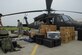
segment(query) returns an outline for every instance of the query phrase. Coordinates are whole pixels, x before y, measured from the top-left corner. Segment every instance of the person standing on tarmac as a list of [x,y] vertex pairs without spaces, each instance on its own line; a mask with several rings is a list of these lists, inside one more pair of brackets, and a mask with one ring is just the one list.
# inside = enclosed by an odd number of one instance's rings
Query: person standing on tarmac
[[19,21],[21,20],[17,20],[18,24],[17,26],[18,28],[18,35],[21,36],[23,35],[23,26],[22,22]]

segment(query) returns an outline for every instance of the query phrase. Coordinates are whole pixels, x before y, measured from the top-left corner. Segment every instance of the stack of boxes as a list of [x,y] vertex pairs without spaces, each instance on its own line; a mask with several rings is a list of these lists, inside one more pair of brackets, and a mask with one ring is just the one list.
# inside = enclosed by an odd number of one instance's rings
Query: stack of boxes
[[[43,40],[43,45],[51,48],[56,46],[60,46],[61,44],[61,42],[60,38],[58,39],[51,38],[53,37],[51,36],[55,37],[55,35],[50,36],[50,38],[48,38],[47,34],[49,33],[47,32],[52,32],[53,35],[54,33],[57,29],[56,25],[41,25],[40,28],[40,33],[45,35],[45,38]],[[39,39],[38,43],[40,41]]]
[[44,24],[40,26],[39,33],[44,35],[45,39],[47,36],[47,32],[50,31],[56,31],[57,28],[56,25],[46,25]]
[[67,43],[73,40],[75,40],[75,32],[74,27],[60,27],[60,31],[61,39],[62,43]]
[[[48,25],[42,24],[44,25],[41,25],[39,29],[39,33],[36,34],[34,30],[32,30],[31,37],[33,37],[36,43],[39,44],[44,45],[48,47],[60,46],[62,42],[63,43],[67,43],[73,40],[75,40],[75,28],[73,27],[60,27],[60,38],[59,39],[55,39],[51,38],[56,36],[57,38],[57,36],[54,34],[55,31],[58,32],[56,31],[57,29],[56,25]],[[49,34],[50,38],[49,39],[47,35],[48,33],[49,32],[53,32],[51,33],[55,35],[51,35],[51,37]]]
[[57,28],[56,25],[41,25],[40,28],[40,32],[41,34],[45,34],[49,31],[56,31]]
[[[46,35],[49,30],[50,31],[56,31],[56,25],[46,25],[44,24],[40,26],[39,30],[39,34],[44,35],[45,35],[44,37],[46,38]],[[31,29],[30,37],[31,36],[32,37],[37,34],[34,30],[35,29]]]
[[50,32],[51,31],[56,31],[57,28],[56,25],[49,25]]
[[45,36],[46,32],[46,29],[50,26],[46,25],[41,25],[39,31],[40,29],[40,34],[44,34]]

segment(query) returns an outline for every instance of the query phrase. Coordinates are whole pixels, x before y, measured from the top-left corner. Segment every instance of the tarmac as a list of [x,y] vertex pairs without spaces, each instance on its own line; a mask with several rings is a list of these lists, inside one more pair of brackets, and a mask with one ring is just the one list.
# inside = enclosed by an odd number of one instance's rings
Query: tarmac
[[[2,52],[1,48],[0,51],[0,55],[82,55],[82,41],[75,40],[65,44],[61,44],[63,45],[57,47],[49,48],[45,46],[36,44],[37,43],[32,43],[26,42],[22,40],[17,42],[19,43],[17,44],[19,44],[25,48],[21,48],[20,51],[11,52],[7,52],[6,54]],[[28,37],[28,36],[27,35],[27,37]]]

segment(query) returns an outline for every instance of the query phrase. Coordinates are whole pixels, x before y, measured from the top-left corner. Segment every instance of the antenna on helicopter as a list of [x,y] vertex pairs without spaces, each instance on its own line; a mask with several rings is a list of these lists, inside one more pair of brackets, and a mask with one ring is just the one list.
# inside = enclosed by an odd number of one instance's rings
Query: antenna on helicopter
[[27,22],[28,17],[27,19],[27,14],[25,12],[24,20],[25,18],[26,26],[28,26],[28,20]]
[[3,26],[1,19],[2,15],[0,12],[0,26]]

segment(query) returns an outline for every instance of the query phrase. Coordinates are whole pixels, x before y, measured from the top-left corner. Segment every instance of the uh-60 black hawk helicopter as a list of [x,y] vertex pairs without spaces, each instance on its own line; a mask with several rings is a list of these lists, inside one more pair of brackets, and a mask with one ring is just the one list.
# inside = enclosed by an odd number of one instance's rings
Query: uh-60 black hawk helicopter
[[34,18],[34,22],[30,24],[28,24],[27,17],[24,17],[26,22],[27,23],[23,25],[26,26],[27,26],[31,28],[39,28],[41,22],[43,22],[47,24],[52,24],[57,25],[58,29],[62,26],[74,26],[76,28],[74,29],[82,28],[82,24],[78,23],[78,22],[73,20],[70,16],[62,14],[51,13],[53,12],[51,11],[55,11],[68,12],[75,13],[82,14],[82,12],[71,11],[59,10],[55,10],[51,9],[51,5],[53,0],[46,0],[46,9],[44,10],[40,10],[28,11],[20,12],[9,14],[1,15],[3,16],[1,17],[14,15],[27,13],[38,12],[47,11],[48,13],[47,14],[45,13],[38,16]]

